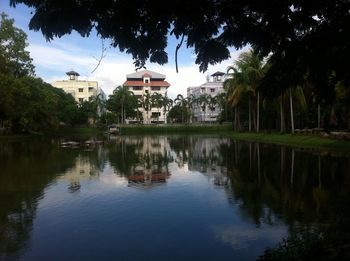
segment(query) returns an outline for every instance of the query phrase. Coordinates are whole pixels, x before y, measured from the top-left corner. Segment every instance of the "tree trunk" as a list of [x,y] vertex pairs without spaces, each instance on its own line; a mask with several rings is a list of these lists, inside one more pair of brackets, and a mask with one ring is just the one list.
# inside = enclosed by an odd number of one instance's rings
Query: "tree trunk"
[[251,171],[252,157],[251,149],[252,145],[251,141],[249,144],[249,171]]
[[157,123],[159,126],[159,117],[160,111],[158,106],[157,117]]
[[261,178],[260,165],[260,144],[258,143],[256,143],[257,152],[257,156],[258,170],[258,180],[259,186],[261,182]]
[[249,94],[248,108],[249,106],[248,110],[249,108],[249,119],[248,120],[249,132],[251,132],[251,97]]
[[280,132],[283,133],[284,131],[284,118],[283,103],[283,94],[281,94],[280,109]]
[[321,175],[322,171],[321,173],[321,157],[319,154],[318,159],[318,174],[319,184],[319,188],[322,188]]
[[237,106],[235,106],[234,109],[234,131],[237,131]]
[[123,104],[121,104],[121,124],[123,124]]
[[257,132],[259,132],[260,116],[260,103],[259,105],[260,101],[260,95],[258,91],[257,94],[257,129],[256,127]]
[[294,135],[294,118],[293,105],[292,94],[292,90],[291,88],[289,89],[290,93],[290,106],[291,122],[291,131]]
[[318,104],[317,108],[318,106],[318,128],[322,127],[321,126],[320,121],[321,123],[320,109],[320,104]]
[[291,184],[291,188],[293,188],[294,176],[294,163],[295,153],[294,149],[292,149],[292,153],[291,166],[291,176],[290,180]]

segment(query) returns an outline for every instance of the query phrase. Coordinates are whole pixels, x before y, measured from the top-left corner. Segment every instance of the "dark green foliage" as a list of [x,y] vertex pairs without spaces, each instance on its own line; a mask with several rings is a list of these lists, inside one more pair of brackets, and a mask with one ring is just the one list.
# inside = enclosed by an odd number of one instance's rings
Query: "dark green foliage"
[[81,0],[62,1],[10,0],[13,7],[22,2],[34,10],[29,26],[36,31],[40,30],[48,40],[68,34],[74,30],[87,37],[93,28],[103,38],[110,38],[113,46],[132,55],[138,68],[144,66],[146,60],[163,64],[169,60],[165,50],[169,33],[179,39],[183,36],[188,47],[193,47],[197,56],[196,61],[201,71],[207,70],[209,64],[214,64],[230,57],[229,47],[241,48],[249,43],[262,57],[272,53],[272,64],[269,76],[277,89],[288,88],[284,81],[300,83],[306,75],[317,87],[321,96],[328,97],[333,91],[332,82],[340,80],[350,81],[350,73],[346,66],[350,58],[350,27],[349,0],[300,1],[296,0],[282,1],[271,0],[265,1],[233,1],[229,0],[217,1],[212,0],[192,1],[171,1],[166,4],[155,1],[121,0],[117,1]]
[[77,121],[78,115],[78,109],[72,96],[65,93],[62,90],[55,88],[38,78],[29,77],[15,78],[8,75],[0,74],[0,118],[4,125],[11,128],[13,132],[43,131],[58,128],[60,123],[73,124]]
[[55,88],[38,78],[33,78],[34,70],[31,58],[25,48],[28,45],[26,41],[27,36],[23,31],[13,26],[13,19],[7,19],[6,14],[1,14],[0,41],[0,128],[16,133],[20,132],[39,131],[45,131],[59,128],[60,124],[72,125],[81,120],[78,109],[73,97],[67,94],[62,90]]
[[126,118],[131,118],[136,117],[138,116],[137,111],[139,104],[137,97],[131,92],[129,91],[127,87],[122,86],[118,86],[114,91],[112,95],[110,95],[108,100],[106,106],[108,110],[116,115],[119,120],[123,123],[124,122]]
[[180,104],[177,104],[171,108],[168,114],[168,118],[170,122],[175,123],[183,123],[188,122],[190,115],[190,113],[187,107]]
[[34,67],[28,51],[24,50],[28,45],[27,40],[27,36],[21,29],[14,27],[14,19],[8,19],[6,13],[1,13],[0,32],[0,73],[9,74],[16,77],[20,77],[28,75],[34,75]]

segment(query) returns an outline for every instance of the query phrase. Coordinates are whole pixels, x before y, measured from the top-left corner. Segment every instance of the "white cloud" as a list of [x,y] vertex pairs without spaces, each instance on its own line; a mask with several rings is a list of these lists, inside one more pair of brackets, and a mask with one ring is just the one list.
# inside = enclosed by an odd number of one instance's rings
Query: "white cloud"
[[[48,45],[32,44],[28,47],[37,69],[37,75],[45,80],[49,82],[66,78],[65,72],[71,69],[73,69],[80,73],[82,80],[96,80],[107,95],[111,94],[114,89],[125,82],[127,75],[135,70],[131,57],[127,55],[119,53],[116,49],[109,50],[107,55],[102,61],[100,65],[92,75],[91,72],[98,62],[92,57],[99,51],[95,50],[89,51],[73,44],[58,42],[59,43]],[[159,72],[166,75],[166,79],[171,85],[168,91],[169,98],[175,98],[178,93],[186,95],[187,87],[192,86],[198,86],[206,81],[206,77],[207,73],[213,73],[217,71],[221,71],[225,72],[242,51],[247,51],[248,46],[238,51],[234,50],[231,53],[231,59],[225,61],[220,64],[209,66],[208,72],[200,74],[198,65],[193,63],[189,65],[183,65],[179,64],[179,73],[176,73],[175,66],[171,60],[169,64],[164,66],[153,64],[148,64],[147,69]]]

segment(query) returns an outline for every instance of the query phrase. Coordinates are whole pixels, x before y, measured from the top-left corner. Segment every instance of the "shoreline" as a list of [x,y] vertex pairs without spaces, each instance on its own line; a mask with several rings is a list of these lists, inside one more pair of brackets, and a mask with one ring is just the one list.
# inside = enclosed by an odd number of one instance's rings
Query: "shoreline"
[[[301,134],[292,134],[286,133],[282,134],[278,132],[261,133],[249,132],[234,132],[231,125],[173,125],[159,126],[153,125],[149,126],[127,125],[120,126],[122,136],[129,135],[160,135],[187,134],[192,135],[196,134],[200,135],[209,134],[219,135],[229,137],[238,140],[280,145],[304,148],[327,149],[331,149],[350,150],[350,141],[329,138],[325,138],[313,135]],[[5,135],[0,135],[0,142],[5,141],[9,141],[24,140],[29,138],[42,137],[61,137],[74,135],[75,136],[103,135],[105,131],[95,128],[68,128],[43,134],[27,134]]]

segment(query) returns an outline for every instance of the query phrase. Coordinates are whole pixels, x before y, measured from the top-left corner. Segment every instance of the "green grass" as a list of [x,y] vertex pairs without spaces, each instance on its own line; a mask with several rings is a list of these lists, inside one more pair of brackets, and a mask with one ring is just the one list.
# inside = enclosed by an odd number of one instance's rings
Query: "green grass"
[[37,137],[41,137],[43,135],[33,134],[14,134],[12,135],[0,135],[0,141],[12,141],[23,140]]
[[121,128],[121,135],[142,134],[199,134],[209,134],[222,133],[230,131],[232,127],[228,125],[166,125],[162,126],[152,125],[144,125],[140,126],[136,125],[122,125]]
[[121,135],[146,134],[218,134],[227,136],[239,140],[253,141],[265,143],[284,145],[306,148],[317,148],[340,149],[350,150],[350,141],[338,140],[313,136],[293,134],[267,133],[258,133],[236,132],[232,132],[232,125],[168,125],[164,126],[146,125],[141,126],[133,125],[125,125],[121,127]]
[[276,144],[283,145],[287,145],[306,148],[323,148],[346,149],[350,149],[350,141],[338,140],[326,138],[315,136],[302,135],[292,134],[268,133],[243,133],[233,132],[231,133],[227,133],[227,135],[235,139],[240,140],[254,141],[266,143]]
[[[121,126],[121,135],[137,135],[178,134],[188,134],[192,135],[201,134],[218,134],[227,136],[239,140],[253,141],[265,143],[284,145],[306,148],[316,148],[341,149],[350,150],[350,141],[338,140],[327,138],[322,138],[317,136],[313,136],[293,134],[267,133],[258,133],[236,132],[232,132],[232,125],[187,125],[176,124],[172,125],[159,126],[155,125],[125,125]],[[83,136],[100,135],[105,132],[96,128],[65,128],[54,132],[47,133],[44,135],[36,135],[32,134],[22,135],[0,135],[0,141],[24,139],[40,136],[58,136],[62,137],[75,136]]]

